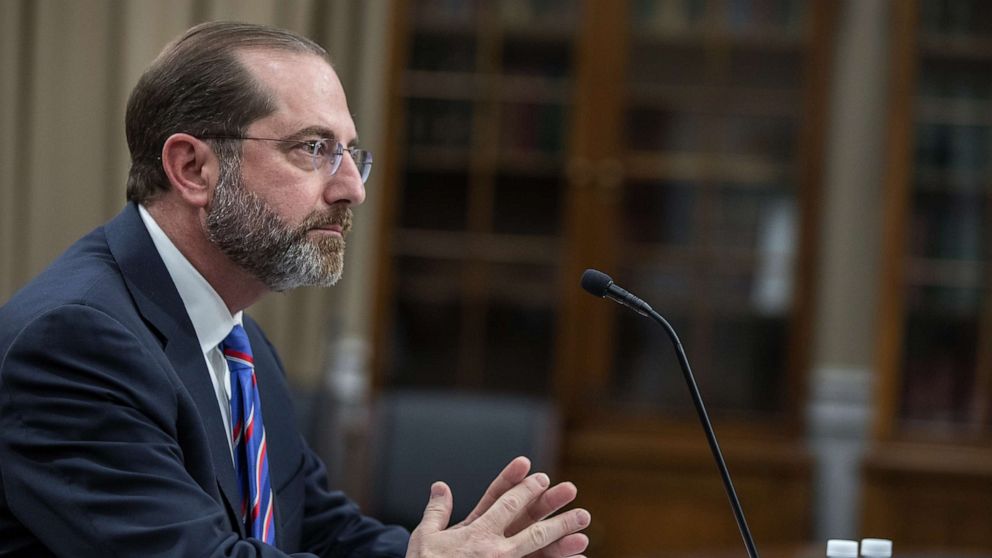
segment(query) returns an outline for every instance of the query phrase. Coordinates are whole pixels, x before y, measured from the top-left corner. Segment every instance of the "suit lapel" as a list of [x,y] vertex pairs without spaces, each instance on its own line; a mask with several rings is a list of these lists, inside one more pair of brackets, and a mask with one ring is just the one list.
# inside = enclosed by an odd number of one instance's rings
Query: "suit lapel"
[[[234,502],[240,502],[240,496],[227,437],[227,430],[219,410],[217,396],[212,383],[198,343],[195,337],[173,336],[165,345],[165,353],[170,362],[191,394],[200,413],[203,425],[208,437],[215,473],[220,487],[227,504],[236,517],[240,512]],[[238,528],[243,528],[242,522],[237,521]]]
[[[210,376],[191,322],[180,297],[142,221],[134,203],[130,203],[119,215],[105,226],[108,244],[142,316],[158,331],[163,340],[165,355],[191,395],[197,407],[209,442],[215,472],[229,514],[237,518],[239,506],[233,505],[240,500],[227,433]],[[241,530],[244,536],[244,528],[240,521],[235,521]]]

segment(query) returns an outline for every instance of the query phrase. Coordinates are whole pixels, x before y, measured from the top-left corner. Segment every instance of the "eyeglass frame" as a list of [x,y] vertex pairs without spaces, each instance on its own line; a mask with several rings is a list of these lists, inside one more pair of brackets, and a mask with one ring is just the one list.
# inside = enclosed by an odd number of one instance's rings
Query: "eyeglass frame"
[[[340,142],[335,142],[336,146],[327,161],[330,168],[330,176],[335,175],[340,167],[344,151],[348,151],[359,172],[363,184],[366,183],[371,172],[373,160],[372,151],[355,147],[346,147]],[[317,152],[319,145],[334,141],[330,138],[323,138],[311,140],[264,138],[260,137],[238,136],[209,135],[200,137],[200,139],[229,140],[242,141],[246,140],[296,144],[309,146],[313,170],[319,170],[323,165],[318,162],[319,156]],[[366,157],[364,161],[359,161],[359,157]]]

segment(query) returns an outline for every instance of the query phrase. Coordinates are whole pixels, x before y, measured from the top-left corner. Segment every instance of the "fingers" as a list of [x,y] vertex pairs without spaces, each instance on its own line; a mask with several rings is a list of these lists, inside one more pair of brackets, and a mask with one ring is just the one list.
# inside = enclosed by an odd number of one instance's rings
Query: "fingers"
[[[478,550],[487,552],[495,548],[503,549],[509,556],[526,556],[530,558],[581,558],[589,543],[588,536],[578,532],[589,525],[592,516],[584,509],[575,509],[544,519],[573,500],[577,491],[572,483],[563,483],[549,489],[550,480],[545,473],[537,473],[521,478],[531,466],[525,458],[512,461],[492,484],[478,507],[488,506],[473,523],[462,528],[447,528],[453,505],[450,488],[442,481],[432,484],[430,499],[425,509],[423,519],[412,535],[410,545],[414,555],[448,555],[461,552],[471,554]],[[511,526],[519,532],[507,536]],[[514,482],[508,489],[504,483]]]
[[444,482],[435,482],[431,488],[430,498],[424,512],[423,518],[417,530],[425,534],[435,533],[445,529],[447,527],[453,507],[453,501],[450,489]]
[[529,472],[531,464],[528,458],[520,456],[511,461],[497,476],[490,485],[476,506],[459,525],[465,525],[469,524],[482,515],[504,494],[509,490],[522,482]]
[[483,528],[494,534],[503,535],[509,525],[529,507],[549,486],[550,480],[545,473],[536,473],[531,475],[506,492],[494,502],[486,512],[478,518],[477,522],[482,524]]
[[564,537],[555,543],[529,555],[527,558],[564,558],[569,557],[576,558],[588,548],[589,540],[585,534],[579,533],[572,533]]
[[543,493],[538,500],[526,509],[525,513],[514,520],[505,532],[506,536],[513,536],[531,524],[535,523],[551,515],[571,502],[576,498],[577,492],[575,485],[570,482],[566,482],[554,486]]
[[544,556],[555,557],[568,557],[580,554],[586,550],[589,543],[589,539],[585,534],[579,533],[573,533],[566,536],[553,545],[552,544],[551,553],[546,552]]
[[[531,554],[547,547],[553,547],[549,550],[554,551],[556,543],[565,542],[568,536],[588,526],[591,520],[591,515],[584,509],[575,509],[545,520],[535,523],[509,539],[513,547],[518,550],[520,554]],[[572,546],[578,546],[583,539],[587,545],[587,538],[581,539],[574,537],[568,540],[567,545]],[[548,556],[570,556],[575,552],[568,554],[552,554]],[[570,550],[559,545],[558,550],[564,552]]]

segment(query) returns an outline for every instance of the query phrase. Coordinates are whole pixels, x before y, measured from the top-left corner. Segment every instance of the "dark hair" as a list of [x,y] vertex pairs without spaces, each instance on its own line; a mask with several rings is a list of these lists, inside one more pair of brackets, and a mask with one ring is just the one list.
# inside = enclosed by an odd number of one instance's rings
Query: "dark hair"
[[172,134],[182,132],[196,136],[217,135],[243,135],[251,123],[273,112],[276,108],[270,96],[238,59],[238,51],[254,48],[315,54],[327,59],[327,51],[312,41],[285,30],[261,25],[227,22],[210,22],[194,26],[178,39],[168,45],[141,77],[132,91],[127,104],[125,123],[127,141],[131,157],[131,165],[127,182],[127,197],[128,201],[145,202],[169,188],[160,157],[165,140]]

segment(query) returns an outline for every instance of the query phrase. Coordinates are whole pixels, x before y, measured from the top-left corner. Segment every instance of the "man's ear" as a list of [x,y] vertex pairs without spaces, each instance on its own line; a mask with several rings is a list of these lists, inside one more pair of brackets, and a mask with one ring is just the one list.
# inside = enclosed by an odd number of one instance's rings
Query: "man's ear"
[[208,144],[193,136],[183,133],[177,133],[168,137],[163,146],[161,158],[164,170],[172,188],[182,200],[195,207],[206,208],[212,197],[219,173],[219,162],[215,154]]

